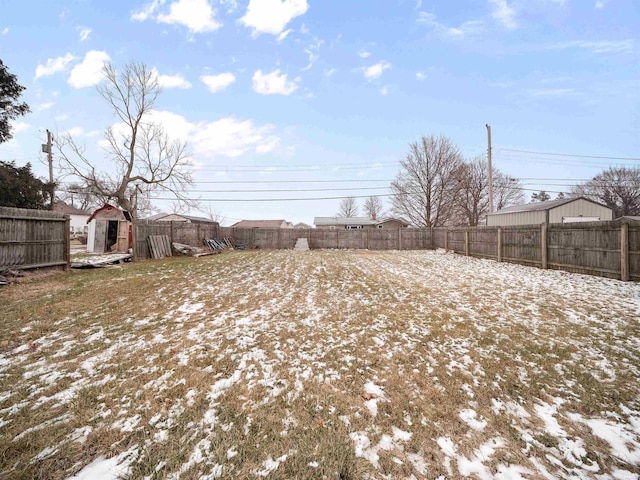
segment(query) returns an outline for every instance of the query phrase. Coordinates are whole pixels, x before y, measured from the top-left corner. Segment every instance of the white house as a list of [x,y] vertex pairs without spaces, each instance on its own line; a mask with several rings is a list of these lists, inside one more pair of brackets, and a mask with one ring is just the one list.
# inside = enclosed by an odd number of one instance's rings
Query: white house
[[70,218],[70,231],[71,235],[88,234],[88,228],[87,221],[92,214],[79,209],[67,204],[62,201],[55,201],[53,209],[54,211],[68,215]]

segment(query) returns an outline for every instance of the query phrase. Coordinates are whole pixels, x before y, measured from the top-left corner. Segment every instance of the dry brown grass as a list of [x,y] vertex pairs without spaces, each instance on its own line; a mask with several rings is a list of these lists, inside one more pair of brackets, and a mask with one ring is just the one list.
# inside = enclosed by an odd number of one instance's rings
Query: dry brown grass
[[[594,461],[600,474],[638,470],[638,464],[624,459],[582,420],[607,418],[633,435],[632,418],[640,417],[638,340],[640,303],[639,286],[424,252],[253,251],[199,258],[177,258],[48,276],[1,289],[0,358],[0,478],[66,478],[97,458],[130,452],[130,478],[253,478],[263,473],[275,478],[427,478],[463,476],[470,463],[480,477],[518,467],[530,479],[542,474],[539,465],[555,476],[594,475],[582,467]],[[620,305],[592,299],[612,291],[624,302]],[[382,397],[364,395],[367,383],[383,389]],[[471,411],[481,429],[460,416]],[[549,414],[564,434],[549,430]],[[372,397],[378,409],[375,415],[367,408]]]

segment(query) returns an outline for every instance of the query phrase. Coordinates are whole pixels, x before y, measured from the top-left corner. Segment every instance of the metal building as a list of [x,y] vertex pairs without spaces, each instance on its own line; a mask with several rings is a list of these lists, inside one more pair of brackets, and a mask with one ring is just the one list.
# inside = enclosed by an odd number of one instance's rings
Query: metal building
[[578,197],[542,202],[538,202],[508,207],[496,212],[487,215],[487,226],[501,226],[532,225],[546,223],[566,223],[596,221],[610,221],[614,218],[612,209],[584,197]]

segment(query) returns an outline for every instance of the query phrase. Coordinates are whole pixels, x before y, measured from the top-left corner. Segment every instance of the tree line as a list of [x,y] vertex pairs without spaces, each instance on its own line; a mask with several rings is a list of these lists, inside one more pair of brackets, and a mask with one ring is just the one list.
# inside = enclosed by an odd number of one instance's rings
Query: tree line
[[[61,199],[86,208],[109,202],[127,210],[134,208],[139,184],[147,193],[164,192],[175,196],[177,205],[192,207],[198,204],[187,195],[193,182],[188,147],[185,142],[170,139],[161,126],[150,118],[153,108],[162,92],[157,76],[145,64],[132,62],[119,71],[110,63],[104,64],[103,73],[105,82],[97,87],[98,93],[110,107],[118,124],[107,129],[105,136],[105,158],[109,170],[98,169],[100,162],[86,153],[86,147],[77,143],[70,134],[62,134],[55,140],[57,168],[61,179],[69,179],[71,186]],[[399,216],[416,226],[435,227],[449,225],[477,225],[490,210],[488,165],[484,158],[465,159],[456,145],[448,137],[428,135],[409,145],[408,151],[400,161],[400,169],[391,184],[390,210],[386,211],[380,197],[372,196],[364,201],[363,210],[368,217]],[[569,195],[586,197],[608,206],[614,210],[615,216],[640,215],[640,169],[612,166],[589,181],[571,188]],[[49,184],[32,176],[30,164],[19,168],[14,163],[0,162],[0,204],[30,208],[45,208]],[[0,144],[12,138],[11,121],[29,112],[28,104],[19,100],[24,88],[0,59]],[[519,180],[493,168],[494,211],[524,202],[524,190]],[[341,202],[338,216],[355,217],[359,210],[354,197],[348,197]],[[547,192],[539,192],[531,200],[544,201],[549,199]]]

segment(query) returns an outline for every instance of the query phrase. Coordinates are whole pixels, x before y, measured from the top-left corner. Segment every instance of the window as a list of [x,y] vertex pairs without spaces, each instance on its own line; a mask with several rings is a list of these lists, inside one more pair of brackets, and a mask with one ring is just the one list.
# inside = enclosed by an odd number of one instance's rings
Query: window
[[363,228],[362,225],[346,225],[345,228],[348,229],[361,229]]
[[378,224],[377,227],[378,229],[382,229],[383,227],[383,225],[382,224]]

